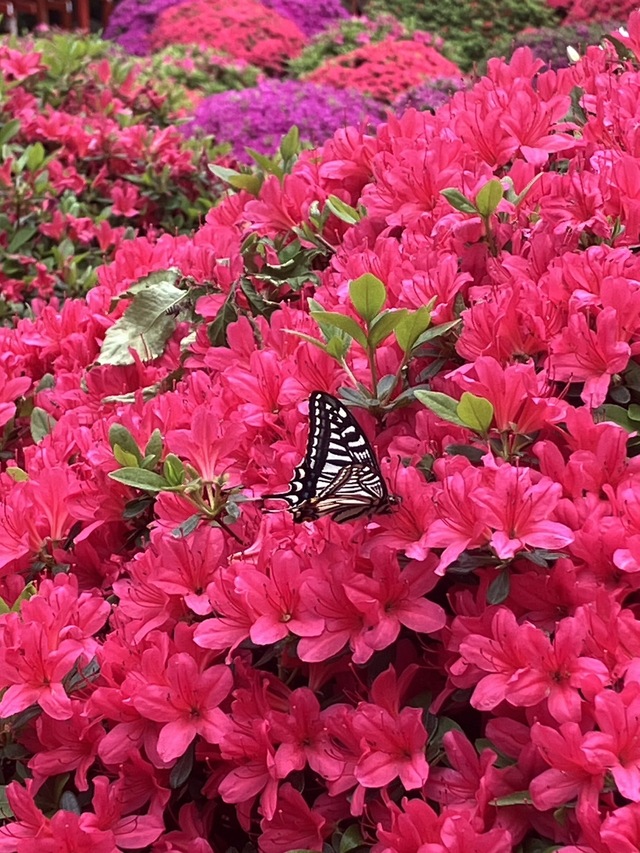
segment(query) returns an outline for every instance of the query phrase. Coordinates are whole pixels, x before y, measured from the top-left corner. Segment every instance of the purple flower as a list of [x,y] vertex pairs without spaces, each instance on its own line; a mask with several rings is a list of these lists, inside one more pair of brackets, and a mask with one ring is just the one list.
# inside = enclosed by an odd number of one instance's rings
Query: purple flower
[[103,37],[114,40],[132,55],[144,56],[152,53],[147,39],[160,13],[166,9],[184,2],[186,0],[122,0],[116,6],[110,18]]
[[236,157],[243,162],[252,162],[244,147],[249,146],[264,154],[274,154],[282,138],[294,124],[299,128],[301,140],[319,146],[340,127],[359,124],[368,120],[375,124],[385,119],[385,111],[382,105],[356,92],[294,81],[266,80],[256,87],[237,91],[224,92],[205,99],[197,106],[194,119],[183,127],[188,137],[201,133],[213,136],[218,143],[230,142]]
[[264,5],[294,22],[305,35],[311,36],[323,30],[340,19],[348,18],[349,14],[342,4],[341,0],[294,0],[260,0]]

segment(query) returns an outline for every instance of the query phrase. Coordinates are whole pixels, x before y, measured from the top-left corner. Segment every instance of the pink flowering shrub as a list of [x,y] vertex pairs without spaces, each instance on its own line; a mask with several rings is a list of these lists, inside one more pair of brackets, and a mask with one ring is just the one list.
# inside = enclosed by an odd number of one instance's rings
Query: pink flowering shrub
[[[221,172],[238,191],[210,210],[196,234],[124,240],[86,297],[38,310],[0,332],[2,459],[0,478],[0,744],[5,792],[0,851],[198,851],[448,853],[560,850],[564,853],[632,853],[640,848],[640,626],[636,613],[640,571],[640,460],[637,434],[640,378],[640,13],[629,18],[626,61],[611,48],[591,48],[572,68],[544,72],[528,48],[489,63],[487,75],[434,113],[409,110],[368,134],[353,128],[339,130],[322,148],[296,157],[291,136],[259,172]],[[282,491],[305,452],[309,395],[317,389],[344,396],[374,445],[390,492],[402,500],[393,512],[338,525],[329,518],[299,524],[262,495]]]
[[306,40],[301,30],[289,19],[253,0],[245,0],[241,3],[230,4],[224,0],[190,0],[185,3],[168,8],[159,14],[149,37],[150,48],[157,51],[172,44],[195,44],[214,49],[231,58],[245,61],[269,71],[282,71],[287,60],[299,54]]
[[366,45],[341,56],[328,60],[305,78],[314,83],[339,88],[354,88],[366,95],[382,101],[391,102],[399,95],[431,78],[460,76],[460,69],[429,44],[430,38],[428,34],[415,33],[412,38],[388,38],[380,42]]
[[637,3],[632,0],[547,0],[547,4],[554,10],[559,10],[565,17],[567,23],[583,22],[587,23],[598,20],[608,21],[613,20],[625,20],[637,7]]
[[216,154],[206,142],[186,144],[182,133],[172,123],[177,119],[164,96],[134,63],[106,52],[107,44],[96,39],[83,40],[72,34],[0,46],[0,295],[0,318],[10,317],[18,303],[82,293],[95,282],[95,270],[127,236],[191,230],[209,208],[220,185],[205,166]]

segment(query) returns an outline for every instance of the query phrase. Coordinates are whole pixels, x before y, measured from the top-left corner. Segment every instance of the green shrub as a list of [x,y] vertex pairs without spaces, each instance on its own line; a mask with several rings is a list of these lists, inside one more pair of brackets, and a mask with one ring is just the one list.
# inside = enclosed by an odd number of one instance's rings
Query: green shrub
[[443,36],[449,49],[444,52],[464,70],[469,70],[491,52],[496,41],[506,35],[515,34],[529,27],[552,26],[556,20],[553,11],[547,7],[545,0],[456,0],[452,2],[437,2],[409,0],[369,0],[365,10],[370,17],[385,13],[391,13],[407,24]]

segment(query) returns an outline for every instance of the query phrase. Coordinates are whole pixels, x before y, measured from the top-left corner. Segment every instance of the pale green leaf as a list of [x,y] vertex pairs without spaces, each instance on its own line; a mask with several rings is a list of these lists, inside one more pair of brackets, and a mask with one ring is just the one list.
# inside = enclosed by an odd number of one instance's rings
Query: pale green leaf
[[415,390],[414,395],[417,400],[432,411],[442,419],[460,426],[466,426],[457,413],[458,402],[453,398],[443,393],[423,390]]
[[425,305],[414,311],[408,311],[395,329],[395,335],[399,345],[404,353],[410,353],[413,348],[420,337],[429,327],[431,320],[431,312]]
[[476,197],[476,207],[481,216],[486,218],[493,214],[498,207],[504,196],[504,191],[499,179],[491,179],[481,188]]
[[169,485],[165,479],[156,473],[139,468],[131,467],[127,468],[122,468],[108,474],[110,478],[126,485],[150,492],[158,492],[168,488]]
[[369,325],[380,312],[385,304],[387,295],[384,283],[371,273],[366,273],[349,283],[349,294],[353,305],[359,315]]
[[457,407],[457,413],[464,425],[476,432],[482,434],[486,434],[492,422],[494,414],[494,408],[492,404],[484,398],[478,397],[468,392],[464,392]]
[[320,326],[324,332],[323,324],[327,324],[332,327],[347,333],[350,337],[366,348],[367,344],[367,339],[365,333],[353,318],[336,312],[318,311],[314,311],[310,314]]

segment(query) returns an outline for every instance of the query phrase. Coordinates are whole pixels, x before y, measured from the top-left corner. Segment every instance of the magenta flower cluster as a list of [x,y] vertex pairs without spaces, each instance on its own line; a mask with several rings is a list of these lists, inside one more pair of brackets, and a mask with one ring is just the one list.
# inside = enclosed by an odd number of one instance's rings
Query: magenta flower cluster
[[203,100],[196,109],[194,120],[184,127],[188,135],[204,134],[211,135],[218,141],[231,143],[234,155],[240,160],[250,162],[245,149],[248,145],[261,153],[270,154],[276,150],[281,138],[295,124],[299,129],[302,141],[320,145],[339,128],[368,121],[376,123],[385,116],[383,105],[357,92],[295,81],[266,80],[256,87],[217,94]]
[[114,9],[105,32],[105,38],[114,40],[132,55],[144,56],[150,54],[149,36],[160,13],[169,8],[185,1],[183,0],[121,0]]
[[329,26],[350,16],[340,0],[321,0],[311,3],[306,0],[260,0],[264,5],[281,15],[292,20],[305,35],[312,36],[324,30]]

